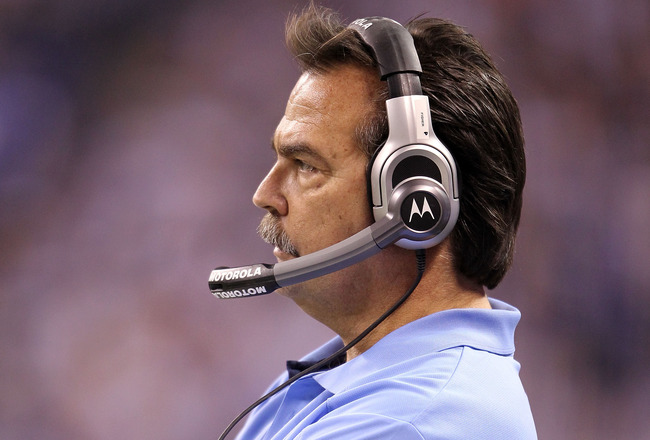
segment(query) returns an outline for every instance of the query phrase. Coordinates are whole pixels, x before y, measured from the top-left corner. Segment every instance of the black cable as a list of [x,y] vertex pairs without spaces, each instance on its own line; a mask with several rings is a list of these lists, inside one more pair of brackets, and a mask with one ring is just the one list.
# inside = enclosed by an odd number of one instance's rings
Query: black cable
[[301,378],[310,373],[317,370],[334,359],[345,353],[364,338],[404,303],[417,287],[422,278],[425,267],[425,250],[416,250],[417,274],[413,284],[400,299],[352,341],[331,355],[295,375],[271,391],[260,398],[239,414],[228,426],[222,433],[218,440],[224,440],[226,437],[236,425],[240,421],[254,409],[265,401]]

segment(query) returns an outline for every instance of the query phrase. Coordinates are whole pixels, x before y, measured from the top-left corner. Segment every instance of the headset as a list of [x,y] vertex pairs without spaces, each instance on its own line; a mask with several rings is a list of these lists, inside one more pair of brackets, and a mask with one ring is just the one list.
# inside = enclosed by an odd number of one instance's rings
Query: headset
[[375,56],[379,67],[381,79],[387,82],[389,92],[386,107],[389,131],[385,143],[378,148],[368,166],[368,183],[374,223],[343,241],[313,253],[275,264],[257,264],[232,268],[219,266],[210,273],[209,288],[215,297],[224,299],[256,296],[270,293],[279,288],[305,281],[342,269],[369,257],[392,244],[406,249],[421,250],[437,245],[452,231],[458,218],[460,193],[457,167],[452,156],[433,131],[428,97],[423,94],[420,81],[422,70],[412,37],[402,25],[391,19],[380,17],[356,19],[348,27],[357,32]]

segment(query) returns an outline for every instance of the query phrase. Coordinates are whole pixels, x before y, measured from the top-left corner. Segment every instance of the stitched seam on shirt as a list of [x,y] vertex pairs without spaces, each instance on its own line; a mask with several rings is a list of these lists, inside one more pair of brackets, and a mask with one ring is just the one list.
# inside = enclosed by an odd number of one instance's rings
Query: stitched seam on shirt
[[[444,385],[443,385],[432,399],[435,399],[447,386],[451,381],[455,375],[460,365],[464,352],[467,347],[463,346],[452,347],[441,351],[452,350],[459,348],[460,350],[456,364]],[[422,414],[426,412],[433,403],[433,401],[429,406],[425,407],[410,420],[394,419],[406,424],[410,425],[418,435],[424,439],[424,436],[418,428],[416,427],[415,422],[420,418]],[[330,414],[333,410],[330,402],[330,398],[335,395],[333,395],[328,398],[324,402],[326,409],[326,414]],[[313,423],[317,423],[317,421]]]
[[[409,422],[401,421],[402,422],[410,426],[411,426],[415,433],[417,433],[420,437],[420,438],[424,440],[424,436],[416,426],[411,422]],[[398,440],[403,440],[401,439],[395,439]],[[395,437],[390,437],[393,438]],[[397,420],[399,421],[401,420]]]
[[[381,414],[373,414],[377,417],[382,417],[393,421],[397,423],[410,426],[414,432],[418,434],[422,440],[426,439],[421,432],[412,422],[388,416]],[[329,404],[329,399],[327,399],[325,403],[328,412],[324,417],[331,413],[332,409]],[[302,433],[303,432],[299,433],[297,438],[303,439]],[[385,440],[395,439],[396,440],[402,440],[400,439],[396,439],[393,435],[389,438]],[[312,423],[312,425],[318,423],[319,419]]]
[[435,397],[437,397],[448,385],[454,377],[459,367],[465,351],[468,348],[465,346],[461,346],[460,349],[460,353],[457,360],[456,364],[453,370],[449,376],[446,382],[440,389],[436,395]]
[[[432,399],[433,400],[439,396],[447,387],[454,377],[459,367],[466,348],[465,346],[457,347],[455,348],[460,348],[461,351],[459,355],[455,366],[453,370],[449,376],[446,382],[438,391]],[[410,423],[415,427],[414,423],[422,414],[426,412],[433,403],[433,401],[430,405],[424,408],[416,415],[413,418],[409,423]],[[420,432],[416,427],[416,431]]]

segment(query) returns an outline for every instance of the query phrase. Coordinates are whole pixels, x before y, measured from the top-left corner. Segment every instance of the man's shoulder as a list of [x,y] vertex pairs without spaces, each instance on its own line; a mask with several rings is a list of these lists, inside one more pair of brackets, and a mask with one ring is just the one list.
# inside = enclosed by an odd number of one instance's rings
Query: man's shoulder
[[471,434],[472,429],[478,429],[477,434],[484,433],[487,426],[496,435],[511,432],[527,432],[531,434],[519,438],[534,438],[534,427],[528,401],[518,376],[518,363],[508,356],[499,356],[489,352],[461,346],[451,348],[395,365],[386,370],[372,373],[328,399],[328,417],[356,414],[371,414],[393,420],[399,424],[410,425],[425,437],[445,431],[450,438],[457,438],[452,435],[462,427],[464,435]]
[[[390,397],[391,406],[399,399],[404,399],[407,407],[413,402],[422,401],[432,405],[438,400],[446,400],[449,396],[457,400],[467,394],[478,400],[487,397],[480,394],[490,394],[505,383],[512,383],[521,387],[518,376],[519,365],[511,356],[502,356],[465,346],[458,346],[397,362],[379,369],[369,368],[366,374],[357,375],[356,380],[349,381],[345,388],[337,391],[332,399],[340,398],[341,400],[361,398],[376,399],[380,402],[387,402],[386,396]],[[516,387],[507,387],[512,390]]]

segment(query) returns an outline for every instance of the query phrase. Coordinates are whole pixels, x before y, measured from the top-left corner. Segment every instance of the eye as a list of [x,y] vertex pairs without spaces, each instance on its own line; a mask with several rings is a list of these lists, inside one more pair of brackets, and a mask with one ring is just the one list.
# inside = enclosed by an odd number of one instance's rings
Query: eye
[[299,159],[294,159],[294,162],[300,171],[311,173],[316,171],[316,168],[306,162],[303,161]]

